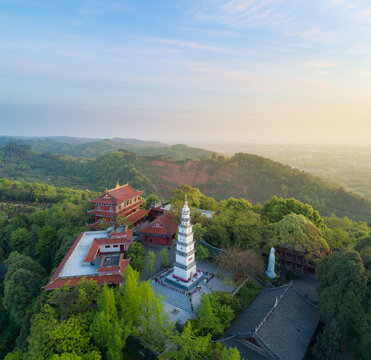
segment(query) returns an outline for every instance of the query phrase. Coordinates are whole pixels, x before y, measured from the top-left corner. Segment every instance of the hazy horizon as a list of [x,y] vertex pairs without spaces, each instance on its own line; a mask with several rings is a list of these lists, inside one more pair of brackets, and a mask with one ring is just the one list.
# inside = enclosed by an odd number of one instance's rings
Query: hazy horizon
[[64,135],[66,134],[40,136],[16,135],[0,134],[0,137],[11,137],[23,139],[34,139],[57,138],[69,138],[93,140],[112,140],[116,139],[145,141],[150,142],[159,142],[168,145],[184,144],[193,147],[201,147],[210,148],[214,146],[230,146],[235,147],[253,145],[268,145],[275,146],[275,145],[307,147],[308,146],[316,146],[319,148],[323,148],[327,147],[332,148],[338,148],[340,144],[344,149],[349,148],[360,148],[371,149],[371,143],[359,144],[352,144],[313,142],[299,142],[294,140],[285,142],[283,141],[264,141],[250,140],[238,141],[214,140],[197,141],[192,139],[188,141],[180,139],[179,141],[174,141],[174,139],[167,139],[143,138],[139,136],[129,137],[119,136],[119,135],[111,137],[96,137],[76,136]]
[[264,0],[216,0],[180,1],[160,0],[154,3],[128,0],[43,2],[20,0],[16,1],[0,0],[0,133],[11,136],[67,136],[99,138],[123,137],[171,142],[196,143],[206,142],[241,143],[250,142],[363,146],[371,144],[371,6],[367,0],[314,0],[307,2]]

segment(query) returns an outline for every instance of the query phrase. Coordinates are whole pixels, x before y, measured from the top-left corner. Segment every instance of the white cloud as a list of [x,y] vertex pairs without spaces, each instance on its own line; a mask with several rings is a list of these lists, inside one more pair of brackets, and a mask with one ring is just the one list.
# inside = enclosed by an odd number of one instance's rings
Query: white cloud
[[313,62],[308,62],[304,63],[305,66],[313,68],[320,68],[318,69],[325,68],[331,68],[337,66],[333,63],[324,61],[311,61]]
[[229,26],[241,28],[275,26],[286,23],[290,21],[288,14],[280,7],[283,1],[279,0],[221,0],[217,1],[203,0],[200,1],[193,11],[194,16],[200,20],[208,20],[217,22]]
[[153,38],[146,37],[148,38],[143,38],[143,39],[151,42],[164,44],[171,45],[179,47],[183,47],[196,49],[209,51],[222,52],[226,51],[226,49],[220,47],[203,44],[197,42],[187,41],[183,41],[176,39]]

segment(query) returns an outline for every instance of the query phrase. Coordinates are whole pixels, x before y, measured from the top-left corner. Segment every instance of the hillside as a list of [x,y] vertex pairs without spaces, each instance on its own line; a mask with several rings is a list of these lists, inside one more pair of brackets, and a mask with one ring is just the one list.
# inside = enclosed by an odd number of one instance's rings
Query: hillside
[[345,184],[347,188],[371,200],[371,146],[348,146],[320,145],[312,146],[304,144],[271,144],[267,143],[261,144],[257,143],[235,144],[211,144],[203,143],[202,147],[206,149],[216,151],[226,156],[233,156],[235,153],[242,152],[259,155],[305,171],[324,180],[339,184]]
[[170,146],[164,143],[153,141],[147,141],[135,139],[122,138],[104,139],[91,139],[81,138],[59,137],[32,138],[16,137],[6,137],[4,136],[0,138],[0,146],[5,146],[14,143],[21,145],[26,145],[30,146],[32,150],[43,153],[48,153],[58,155],[65,155],[73,157],[94,158],[122,149],[137,153],[146,156],[163,155],[175,160],[194,159],[198,159],[211,156],[214,152],[181,144]]
[[304,172],[256,155],[246,154],[237,154],[230,158],[215,155],[208,159],[198,160],[174,161],[162,156],[147,157],[123,150],[100,156],[96,159],[85,159],[37,153],[26,146],[12,144],[0,149],[0,171],[4,177],[32,180],[36,179],[60,186],[72,186],[76,188],[88,188],[98,191],[114,186],[118,180],[122,183],[128,181],[136,188],[145,190],[147,194],[155,192],[164,197],[169,196],[173,189],[184,183],[199,188],[204,194],[214,197],[218,200],[233,197],[243,197],[254,203],[263,202],[272,196],[293,197],[303,202],[310,204],[322,214],[328,216],[333,213],[339,217],[347,216],[355,220],[364,220],[371,221],[371,206],[369,201],[336,185],[329,184]]

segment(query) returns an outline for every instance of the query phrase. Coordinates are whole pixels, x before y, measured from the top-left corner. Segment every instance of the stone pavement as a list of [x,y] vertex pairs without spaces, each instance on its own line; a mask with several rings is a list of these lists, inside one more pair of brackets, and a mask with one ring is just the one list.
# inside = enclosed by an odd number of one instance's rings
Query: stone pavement
[[[164,298],[164,309],[170,316],[171,320],[183,324],[190,318],[193,318],[197,312],[201,304],[202,296],[205,294],[209,294],[218,291],[226,291],[232,293],[235,289],[235,284],[231,280],[233,279],[232,274],[223,271],[224,281],[214,276],[208,282],[202,281],[198,284],[199,290],[190,296],[184,293],[177,291],[165,286],[158,282],[152,279],[152,286],[155,292]],[[215,273],[217,270],[216,266],[210,263],[204,262],[197,265],[197,268],[204,272]]]

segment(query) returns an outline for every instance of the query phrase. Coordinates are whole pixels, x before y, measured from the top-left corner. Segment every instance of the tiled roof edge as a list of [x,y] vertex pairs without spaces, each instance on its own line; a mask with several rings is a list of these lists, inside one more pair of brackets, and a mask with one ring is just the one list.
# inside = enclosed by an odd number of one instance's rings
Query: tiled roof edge
[[258,338],[258,341],[262,344],[266,351],[267,351],[272,355],[278,360],[284,360],[270,345],[265,342],[263,338],[256,333],[255,332],[254,337]]
[[287,285],[281,286],[286,288],[282,294],[280,296],[273,306],[267,314],[260,323],[260,324],[256,326],[254,333],[255,334],[256,334],[264,323],[273,312],[278,306],[283,297],[284,297],[289,289],[289,288],[293,286],[292,282],[291,282]]

